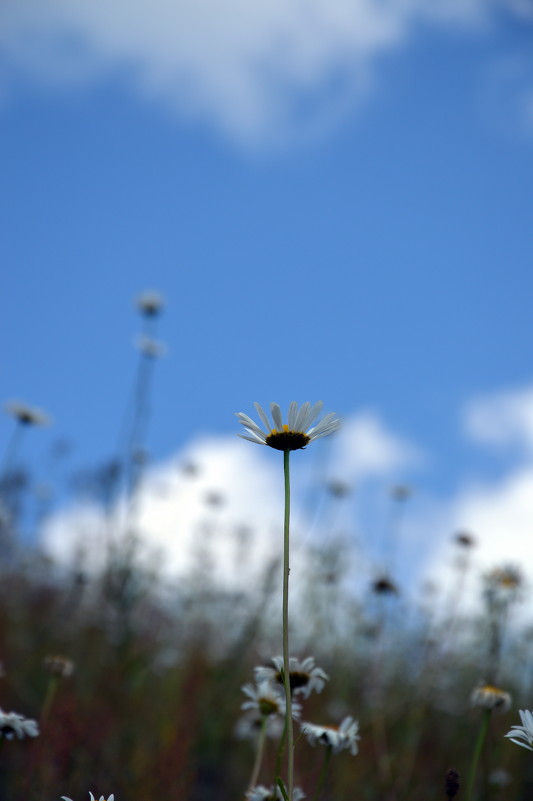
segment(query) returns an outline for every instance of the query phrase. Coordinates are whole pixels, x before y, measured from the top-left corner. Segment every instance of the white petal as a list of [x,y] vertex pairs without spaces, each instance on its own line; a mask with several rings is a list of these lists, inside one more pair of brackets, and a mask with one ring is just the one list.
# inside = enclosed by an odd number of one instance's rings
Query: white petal
[[281,410],[277,403],[272,402],[270,405],[271,413],[275,426],[277,431],[282,432],[283,430],[283,424]]
[[257,444],[265,445],[265,441],[258,439],[260,438],[254,438],[247,436],[243,434],[238,434],[238,436],[254,443]]
[[312,424],[316,419],[320,413],[324,405],[323,401],[317,401],[310,410],[303,424],[303,428],[302,430],[306,431]]
[[302,405],[298,413],[295,423],[295,431],[304,431],[304,424],[307,419],[311,405],[310,402],[306,401]]
[[293,401],[290,404],[288,414],[288,422],[289,430],[292,431],[298,430],[295,427],[298,412],[298,406],[297,402]]
[[267,432],[271,432],[270,431],[272,427],[265,412],[259,403],[254,402],[254,406],[259,416],[265,427]]

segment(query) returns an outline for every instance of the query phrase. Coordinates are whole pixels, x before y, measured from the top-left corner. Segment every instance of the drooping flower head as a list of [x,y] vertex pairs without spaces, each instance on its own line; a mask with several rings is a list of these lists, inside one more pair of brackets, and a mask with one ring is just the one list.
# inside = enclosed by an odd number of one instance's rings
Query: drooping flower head
[[293,401],[289,407],[288,422],[284,425],[280,406],[276,403],[269,404],[274,427],[270,422],[264,410],[258,403],[254,403],[257,412],[267,431],[261,429],[249,416],[241,412],[237,413],[238,420],[244,427],[247,433],[238,435],[257,444],[263,444],[278,450],[287,451],[305,448],[313,440],[332,434],[340,427],[340,421],[334,413],[327,414],[316,426],[312,425],[320,413],[323,407],[323,402],[319,401],[313,405],[306,401],[299,409],[297,403]]
[[[316,666],[314,658],[310,656],[301,661],[294,657],[290,657],[289,664],[289,681],[292,694],[301,694],[307,699],[313,690],[320,693],[329,677],[320,667]],[[266,681],[283,685],[283,656],[277,656],[272,658],[273,667],[259,666],[255,668],[255,678],[258,683]]]
[[145,291],[137,299],[137,306],[142,315],[149,317],[154,317],[161,313],[164,305],[164,300],[161,294],[155,291]]
[[310,723],[301,723],[301,732],[306,735],[308,742],[312,745],[319,743],[331,747],[333,753],[337,753],[343,750],[350,750],[352,755],[356,755],[358,751],[358,747],[357,743],[360,738],[358,734],[358,722],[354,721],[352,717],[347,716],[338,727],[332,726],[323,726]]
[[26,718],[24,716],[14,712],[6,713],[0,710],[0,738],[11,740],[16,737],[21,740],[27,737],[35,737],[39,735],[38,723],[34,720]]
[[473,690],[470,698],[472,706],[476,706],[491,710],[496,710],[500,712],[504,712],[510,709],[512,701],[509,693],[495,686],[486,684],[482,684]]
[[513,726],[509,732],[504,736],[509,738],[513,742],[533,752],[533,712],[526,710],[520,710],[519,714],[522,722],[522,726],[517,725]]

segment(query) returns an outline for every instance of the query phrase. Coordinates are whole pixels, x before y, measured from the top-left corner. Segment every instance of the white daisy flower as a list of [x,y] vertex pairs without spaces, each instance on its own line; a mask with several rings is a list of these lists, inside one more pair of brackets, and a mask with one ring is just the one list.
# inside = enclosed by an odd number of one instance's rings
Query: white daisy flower
[[[301,694],[307,699],[313,691],[320,693],[329,677],[322,669],[315,665],[314,657],[310,656],[300,662],[296,657],[290,657],[289,664],[289,678],[292,695]],[[283,685],[283,656],[277,656],[272,658],[273,667],[259,666],[255,668],[255,677],[257,684],[266,681]]]
[[[283,796],[279,787],[279,786],[267,788],[261,785],[260,785],[253,788],[246,793],[246,798],[250,801],[283,801]],[[300,788],[293,788],[293,801],[300,801],[306,796]]]
[[334,432],[339,428],[341,423],[334,413],[328,414],[316,426],[310,427],[322,410],[323,402],[319,401],[312,406],[309,402],[304,402],[299,410],[297,402],[292,401],[289,407],[288,423],[284,425],[280,407],[276,402],[269,405],[274,426],[273,428],[264,410],[258,403],[254,403],[257,412],[267,431],[262,430],[249,416],[240,412],[236,415],[248,434],[238,435],[257,444],[262,444],[283,451],[305,448],[311,441],[328,435]]
[[[521,726],[515,725],[511,729],[505,736],[511,739],[511,741],[533,752],[533,712],[526,710],[520,710],[519,713],[522,724]],[[519,741],[524,739],[524,742]]]
[[471,695],[470,699],[472,706],[476,706],[490,710],[497,710],[502,713],[509,710],[512,702],[510,694],[492,685],[484,685],[482,684],[474,689]]
[[[261,716],[266,717],[276,715],[284,716],[286,711],[285,700],[280,690],[267,680],[261,680],[255,687],[251,684],[244,685],[241,689],[248,696],[249,700],[245,701],[241,706],[242,710],[252,709],[257,710]],[[292,714],[295,718],[299,717],[301,710],[301,706],[297,703],[292,703]]]
[[[114,794],[112,794],[108,797],[107,801],[114,801]],[[71,799],[64,796],[61,797],[62,801],[72,801]],[[90,794],[90,801],[97,801],[93,795],[91,791]],[[106,801],[106,799],[102,795],[99,800],[100,801]]]
[[146,291],[137,298],[137,306],[141,313],[146,316],[151,317],[158,315],[162,311],[164,304],[164,299],[162,295],[155,291]]
[[50,424],[50,418],[46,413],[39,409],[28,405],[19,401],[11,401],[5,404],[5,411],[9,414],[22,425],[46,426]]
[[142,355],[148,358],[156,359],[162,357],[166,354],[166,345],[160,341],[148,336],[139,336],[135,341],[135,345]]
[[360,739],[358,732],[359,722],[354,721],[352,717],[348,716],[342,722],[339,727],[329,726],[324,726],[308,723],[301,723],[301,732],[306,735],[308,742],[313,746],[319,743],[326,745],[332,748],[334,754],[346,749],[351,751],[352,755],[356,755],[358,751],[357,741]]
[[25,717],[15,712],[7,713],[0,710],[0,736],[10,740],[14,739],[15,735],[19,739],[23,739],[26,737],[35,737],[39,735],[38,725],[36,721]]

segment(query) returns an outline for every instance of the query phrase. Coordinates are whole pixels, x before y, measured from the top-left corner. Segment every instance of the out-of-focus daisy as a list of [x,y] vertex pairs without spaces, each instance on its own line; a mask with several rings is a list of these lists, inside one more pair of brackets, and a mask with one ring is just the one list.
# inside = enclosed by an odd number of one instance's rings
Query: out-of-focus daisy
[[0,737],[10,740],[14,739],[15,735],[18,739],[23,739],[26,737],[35,737],[39,735],[38,723],[35,720],[26,718],[19,714],[14,712],[6,713],[0,710]]
[[53,676],[64,678],[70,677],[74,671],[74,662],[66,657],[59,655],[49,655],[45,657],[44,664],[46,670]]
[[[283,796],[279,787],[272,787],[268,788],[260,785],[253,788],[246,793],[246,798],[250,801],[283,801]],[[293,793],[293,801],[300,801],[306,796],[300,788],[294,788]]]
[[500,712],[504,712],[509,710],[512,702],[511,695],[507,692],[495,686],[486,684],[482,684],[473,690],[470,698],[472,706],[475,706],[490,710],[496,710]]
[[[273,686],[271,682],[267,680],[259,681],[256,687],[250,684],[244,685],[241,689],[247,695],[249,700],[245,701],[241,706],[242,710],[252,709],[257,710],[262,717],[268,717],[274,715],[279,715],[283,716],[285,713],[285,700],[280,691],[277,687]],[[298,717],[301,711],[301,706],[296,703],[292,703],[292,713],[293,717]]]
[[457,533],[454,538],[455,543],[462,548],[468,549],[474,547],[476,543],[475,538],[470,533],[462,531]]
[[[107,801],[114,801],[114,794],[112,794],[108,797]],[[90,794],[90,801],[97,801],[93,795],[91,791]],[[60,798],[64,801],[72,801],[71,799],[64,796]],[[106,799],[102,795],[99,800],[100,801],[106,801]]]
[[145,336],[140,336],[135,340],[135,344],[140,353],[149,358],[154,359],[159,358],[165,355],[167,350],[166,345],[162,342],[151,337]]
[[[234,733],[238,739],[243,740],[256,741],[258,738],[265,724],[265,718],[255,710],[251,710],[240,717],[235,726]],[[283,731],[283,719],[279,716],[270,716],[266,718],[266,736],[278,741]]]
[[141,313],[142,314],[149,317],[154,317],[161,313],[164,306],[164,300],[162,295],[155,291],[144,291],[137,299],[137,306]]
[[341,423],[334,413],[328,414],[315,426],[311,426],[320,413],[324,403],[320,401],[312,405],[307,401],[298,409],[298,403],[292,401],[289,407],[288,422],[284,425],[280,407],[276,402],[269,405],[274,426],[272,426],[264,410],[258,403],[254,403],[257,412],[267,431],[262,430],[250,417],[243,413],[237,413],[238,420],[244,427],[247,433],[238,435],[257,444],[262,444],[283,451],[290,451],[304,448],[314,440],[331,434],[339,428]]
[[18,401],[9,401],[5,406],[6,412],[16,419],[20,424],[28,426],[32,425],[39,426],[46,426],[50,424],[50,418],[46,413],[39,409]]
[[509,732],[504,736],[509,738],[513,742],[533,752],[533,712],[526,710],[520,710],[519,714],[522,722],[522,726],[517,725],[513,726]]
[[[310,656],[300,662],[296,657],[291,657],[289,661],[289,681],[292,694],[302,694],[306,699],[314,691],[320,693],[329,677],[320,667],[316,666],[314,658]],[[283,685],[283,656],[277,656],[272,658],[273,667],[257,666],[254,671],[256,682],[260,683],[266,681]]]
[[395,595],[399,594],[398,588],[394,582],[385,574],[375,579],[372,585],[372,589],[374,593],[384,595],[390,594]]
[[494,607],[506,608],[510,604],[520,600],[524,587],[524,578],[522,573],[519,568],[512,565],[508,565],[503,567],[493,569],[484,576],[484,592],[487,602]]
[[342,721],[339,727],[331,726],[323,726],[310,723],[301,723],[301,732],[307,737],[308,742],[312,745],[319,743],[331,747],[333,753],[337,753],[343,750],[349,750],[355,756],[358,751],[358,747],[357,743],[360,738],[358,734],[359,723],[349,716]]

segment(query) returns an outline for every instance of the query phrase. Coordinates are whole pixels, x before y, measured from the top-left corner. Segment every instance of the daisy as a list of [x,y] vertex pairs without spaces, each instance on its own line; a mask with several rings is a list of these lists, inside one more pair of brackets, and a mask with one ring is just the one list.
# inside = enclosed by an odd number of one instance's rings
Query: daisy
[[[241,705],[241,709],[245,710],[252,709],[258,711],[262,717],[268,717],[274,715],[285,715],[285,700],[278,688],[272,685],[270,681],[266,680],[261,680],[255,687],[251,684],[244,685],[241,689],[250,698]],[[292,703],[292,713],[293,717],[298,717],[301,711],[301,705]]]
[[[313,691],[320,693],[329,677],[322,669],[315,665],[314,657],[310,656],[300,662],[296,657],[291,657],[289,661],[289,680],[292,694],[301,694],[307,699]],[[275,683],[283,684],[283,656],[277,656],[272,658],[273,667],[259,666],[255,668],[255,678],[258,683],[266,681]]]
[[[267,788],[261,785],[260,785],[253,788],[246,793],[246,798],[250,801],[283,801],[283,796],[279,787],[274,788],[274,787]],[[293,795],[293,801],[301,801],[305,796],[301,789],[297,788],[294,788]]]
[[292,401],[289,407],[288,423],[284,425],[280,407],[276,402],[269,405],[274,426],[273,428],[264,410],[258,403],[254,403],[257,412],[267,431],[262,430],[250,417],[243,413],[237,413],[238,420],[244,427],[247,433],[238,435],[257,444],[263,444],[282,451],[287,451],[305,448],[311,441],[328,435],[336,431],[340,426],[340,421],[334,413],[328,414],[315,426],[310,427],[322,410],[323,402],[319,401],[312,406],[309,402],[304,402],[299,410],[297,402]]
[[[520,710],[519,714],[522,722],[522,726],[514,725],[511,729],[505,736],[511,739],[511,741],[533,752],[533,712],[525,710]],[[521,742],[520,740],[524,740],[526,742]]]
[[146,291],[137,298],[137,306],[142,315],[149,317],[157,316],[162,311],[164,304],[164,298],[158,292],[152,291]]
[[18,401],[10,401],[5,406],[5,411],[9,414],[22,425],[46,426],[50,424],[50,418],[41,410]]
[[[114,801],[114,794],[112,794],[108,797],[107,801]],[[72,801],[71,799],[64,796],[60,798],[64,801]],[[96,801],[91,791],[90,793],[90,801]],[[100,801],[106,801],[106,799],[102,795],[99,800]]]
[[476,706],[491,710],[497,710],[501,712],[509,711],[511,704],[511,695],[497,687],[490,685],[479,685],[472,693],[470,699],[472,706]]
[[283,719],[278,716],[269,716],[266,719],[256,711],[252,710],[244,714],[237,722],[234,729],[234,734],[238,739],[243,740],[257,741],[266,722],[266,727],[265,731],[267,737],[278,741],[283,731]]
[[352,717],[348,716],[342,722],[339,727],[329,726],[324,726],[308,723],[301,723],[301,732],[306,735],[309,743],[314,746],[318,743],[331,747],[334,754],[346,749],[351,751],[352,755],[356,755],[358,751],[357,741],[360,739],[358,732],[359,722],[354,721]]
[[25,717],[15,712],[6,713],[0,710],[0,738],[5,738],[11,741],[15,736],[21,740],[27,737],[36,737],[39,733],[38,725],[36,721]]

